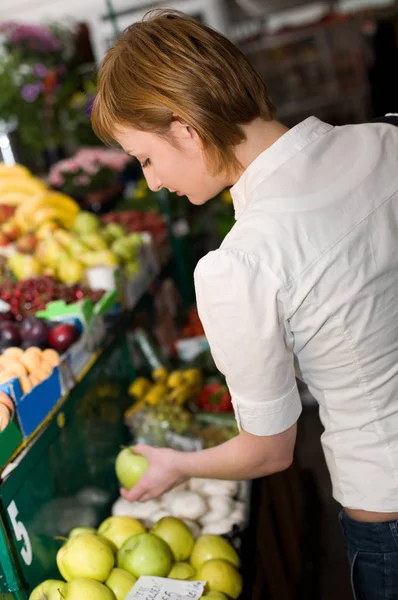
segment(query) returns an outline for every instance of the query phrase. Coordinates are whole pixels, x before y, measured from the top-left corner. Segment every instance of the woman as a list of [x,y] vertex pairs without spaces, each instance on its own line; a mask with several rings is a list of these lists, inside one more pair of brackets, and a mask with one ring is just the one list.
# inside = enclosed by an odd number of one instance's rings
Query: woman
[[294,377],[304,380],[319,403],[324,432],[322,442],[333,484],[334,495],[344,508],[342,514],[357,599],[398,598],[398,179],[397,174],[398,130],[387,123],[334,127],[311,117],[290,130],[275,118],[275,110],[265,85],[236,47],[221,35],[177,12],[158,11],[127,29],[108,52],[102,65],[92,119],[95,132],[107,142],[116,142],[140,161],[150,189],[166,188],[185,196],[195,205],[203,204],[230,185],[237,222],[218,250],[206,255],[196,267],[195,282],[199,312],[218,368],[226,376],[240,430],[238,437],[216,448],[190,454],[139,445],[135,450],[148,458],[150,467],[137,485],[122,495],[132,501],[147,501],[189,477],[240,479],[257,478],[286,469],[292,462],[301,404]]

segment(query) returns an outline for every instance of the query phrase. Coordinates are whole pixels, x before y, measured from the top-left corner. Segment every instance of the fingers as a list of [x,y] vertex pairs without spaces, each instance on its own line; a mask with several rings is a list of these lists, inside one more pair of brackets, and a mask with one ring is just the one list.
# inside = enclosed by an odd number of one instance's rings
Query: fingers
[[121,496],[126,500],[130,502],[138,502],[142,501],[141,498],[146,492],[148,490],[144,489],[140,489],[142,488],[137,484],[130,490],[126,490],[128,489],[122,488],[120,491]]
[[137,454],[143,456],[149,460],[154,453],[154,448],[150,446],[143,444],[137,444],[137,445],[133,447],[133,452]]

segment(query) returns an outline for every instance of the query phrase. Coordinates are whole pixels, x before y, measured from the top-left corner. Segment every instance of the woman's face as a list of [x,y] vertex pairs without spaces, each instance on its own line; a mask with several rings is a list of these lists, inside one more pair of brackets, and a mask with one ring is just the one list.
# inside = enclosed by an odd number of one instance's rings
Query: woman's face
[[184,124],[178,121],[173,121],[169,131],[176,143],[172,144],[169,140],[151,132],[145,132],[137,130],[129,126],[117,126],[115,134],[116,140],[127,153],[137,158],[141,165],[149,188],[154,191],[165,188],[172,192],[187,196],[191,204],[202,205],[226,188],[229,184],[225,176],[221,174],[215,176],[208,172],[201,142],[196,133]]

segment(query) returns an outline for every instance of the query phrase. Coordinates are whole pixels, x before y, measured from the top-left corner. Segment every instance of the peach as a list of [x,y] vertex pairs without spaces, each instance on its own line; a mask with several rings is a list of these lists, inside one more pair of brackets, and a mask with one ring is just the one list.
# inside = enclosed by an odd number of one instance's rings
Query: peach
[[2,359],[5,358],[19,359],[20,357],[24,355],[24,350],[18,347],[10,347],[5,350],[1,356]]
[[9,371],[13,373],[17,376],[19,377],[27,374],[26,368],[24,366],[19,360],[17,360],[10,358],[5,357],[2,362],[5,371]]
[[5,392],[1,391],[0,392],[0,404],[6,405],[8,409],[12,412],[14,409],[14,405],[12,400]]
[[29,376],[27,375],[20,377],[19,380],[23,394],[26,394],[31,391],[32,387],[32,384]]
[[9,410],[4,404],[0,404],[0,432],[4,430],[7,427],[11,420],[11,414]]
[[46,349],[42,352],[42,356],[43,360],[50,364],[53,368],[59,364],[59,354],[53,349]]

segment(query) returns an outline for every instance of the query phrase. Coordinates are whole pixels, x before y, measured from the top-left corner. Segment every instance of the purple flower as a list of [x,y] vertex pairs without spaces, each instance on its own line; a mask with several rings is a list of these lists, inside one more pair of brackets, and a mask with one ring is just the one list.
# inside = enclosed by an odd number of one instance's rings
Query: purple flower
[[13,24],[13,26],[8,28],[9,43],[17,45],[15,44],[27,43],[32,50],[36,50],[40,52],[53,52],[59,50],[60,46],[58,41],[48,29],[42,26],[36,25]]
[[35,101],[36,100],[43,89],[43,84],[41,83],[34,83],[30,84],[26,84],[22,87],[21,94],[22,97],[25,101],[30,103]]
[[87,101],[85,109],[85,112],[86,116],[91,117],[92,110],[94,101],[94,96],[90,95],[87,95],[86,99]]
[[48,69],[45,65],[41,63],[38,63],[33,66],[33,72],[36,76],[41,78],[45,78],[48,73]]

